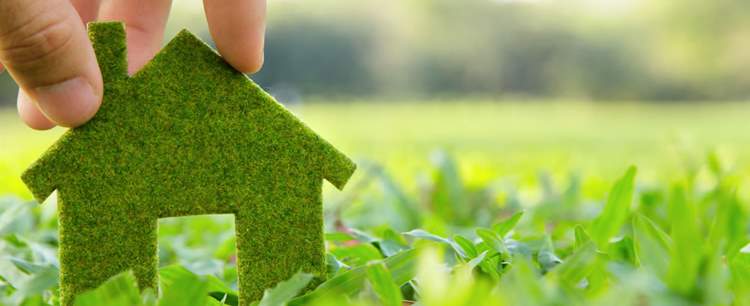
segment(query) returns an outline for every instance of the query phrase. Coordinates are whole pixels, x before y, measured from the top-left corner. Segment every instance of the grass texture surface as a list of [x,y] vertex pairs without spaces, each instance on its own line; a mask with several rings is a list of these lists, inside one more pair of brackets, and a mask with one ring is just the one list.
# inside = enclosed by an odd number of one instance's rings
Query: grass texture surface
[[23,174],[22,179],[40,203],[57,189],[60,239],[60,297],[63,305],[72,305],[77,294],[97,286],[122,271],[132,270],[141,289],[157,287],[157,218],[206,214],[231,214],[235,216],[241,305],[248,305],[262,296],[264,290],[302,270],[322,278],[325,274],[321,189],[323,178],[341,189],[357,167],[352,161],[315,133],[244,75],[231,67],[213,50],[187,31],[180,32],[150,63],[132,77],[127,75],[125,32],[122,22],[90,23],[89,30],[105,83],[103,103],[95,118],[85,125],[68,131],[35,163]]

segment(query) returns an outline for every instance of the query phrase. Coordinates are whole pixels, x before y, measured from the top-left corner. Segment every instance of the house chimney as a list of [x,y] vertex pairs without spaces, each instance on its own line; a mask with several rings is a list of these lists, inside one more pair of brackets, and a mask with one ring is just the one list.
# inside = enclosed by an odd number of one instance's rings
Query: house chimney
[[125,28],[123,22],[90,22],[88,26],[89,37],[93,44],[93,46],[102,75],[105,84],[114,81],[125,79],[128,77],[127,68],[127,59],[126,36]]

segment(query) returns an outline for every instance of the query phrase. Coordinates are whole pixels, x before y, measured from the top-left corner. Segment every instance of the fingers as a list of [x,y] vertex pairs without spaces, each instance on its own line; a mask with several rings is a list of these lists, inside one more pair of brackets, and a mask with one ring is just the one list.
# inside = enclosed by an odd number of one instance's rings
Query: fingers
[[69,0],[79,14],[80,19],[84,25],[88,23],[97,19],[99,11],[100,4],[100,0]]
[[117,20],[124,21],[126,25],[128,52],[128,68],[130,75],[137,71],[151,59],[158,51],[161,47],[166,23],[171,5],[171,0],[109,0],[103,2],[100,11],[100,19],[105,20]]
[[55,123],[48,119],[30,99],[22,90],[19,90],[18,96],[17,103],[18,112],[22,121],[32,128],[38,130],[47,130],[55,127]]
[[257,72],[263,64],[263,50],[265,27],[265,20],[266,0],[226,0],[222,1],[210,0],[204,0],[204,7],[210,31],[219,51],[226,60],[238,70],[249,73]]
[[[100,104],[103,89],[101,76],[92,47],[88,39],[85,28],[73,6],[66,0],[0,0],[0,59],[20,87],[48,118],[58,124],[71,127],[81,125],[93,117]],[[24,113],[23,118],[35,118],[36,114]],[[20,108],[25,111],[34,109],[22,104]]]
[[[17,104],[18,112],[21,119],[30,127],[37,130],[47,130],[55,127],[55,123],[48,118],[40,111],[38,106],[20,89],[18,93]],[[83,24],[85,24],[96,19],[98,14],[99,4],[99,0],[72,0],[70,1],[76,10]],[[2,65],[0,65],[0,73],[2,70]]]

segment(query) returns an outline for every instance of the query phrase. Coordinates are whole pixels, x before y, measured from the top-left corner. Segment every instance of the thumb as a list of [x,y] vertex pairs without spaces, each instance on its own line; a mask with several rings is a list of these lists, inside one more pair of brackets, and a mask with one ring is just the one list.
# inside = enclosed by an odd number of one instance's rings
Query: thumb
[[1,0],[0,5],[0,61],[25,93],[49,119],[60,125],[71,127],[81,125],[94,116],[100,104],[103,91],[102,79],[93,49],[88,39],[84,25],[73,6],[66,0]]

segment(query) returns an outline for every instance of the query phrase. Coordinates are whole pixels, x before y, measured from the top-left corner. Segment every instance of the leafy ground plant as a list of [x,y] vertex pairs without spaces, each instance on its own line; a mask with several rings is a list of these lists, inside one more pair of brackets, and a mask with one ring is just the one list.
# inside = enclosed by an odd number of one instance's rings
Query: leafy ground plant
[[[396,182],[382,166],[362,161],[363,172],[345,193],[326,204],[327,281],[310,289],[311,276],[302,272],[266,291],[257,305],[672,305],[750,305],[750,256],[747,207],[737,192],[742,177],[709,153],[707,166],[664,183],[639,181],[635,166],[623,170],[623,174],[609,183],[609,191],[594,199],[576,174],[557,180],[542,173],[533,189],[537,197],[524,197],[525,188],[503,176],[480,186],[466,183],[451,156],[441,152],[430,171],[415,189]],[[236,270],[231,220],[215,216],[169,220],[160,223],[160,291],[140,292],[131,273],[121,274],[76,300],[76,305],[237,305]],[[0,206],[0,272],[3,305],[55,305],[57,301],[57,274],[54,199],[40,206],[12,197],[5,197]]]

